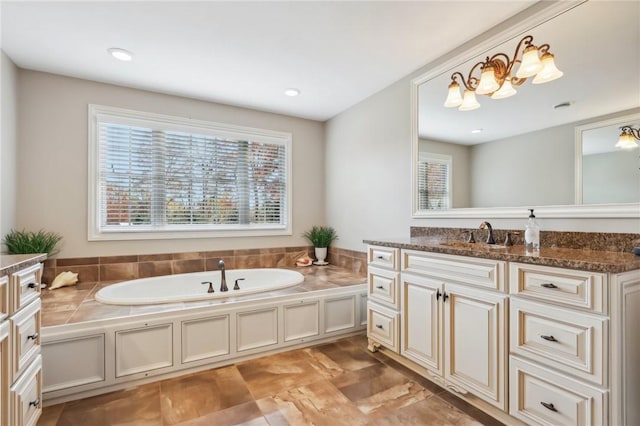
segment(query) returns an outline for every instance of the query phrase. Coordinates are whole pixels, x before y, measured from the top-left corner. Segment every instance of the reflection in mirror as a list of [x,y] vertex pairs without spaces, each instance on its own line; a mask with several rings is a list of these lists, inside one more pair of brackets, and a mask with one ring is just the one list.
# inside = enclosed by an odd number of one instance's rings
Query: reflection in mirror
[[[428,75],[417,79],[417,135],[414,148],[414,217],[434,209],[459,208],[501,208],[525,206],[570,206],[580,202],[588,204],[638,202],[638,198],[611,190],[586,190],[582,195],[582,183],[575,181],[577,164],[582,164],[583,152],[576,152],[575,127],[617,116],[640,113],[640,2],[585,2],[463,63],[430,71]],[[532,35],[536,43],[548,43],[555,56],[555,64],[565,73],[562,78],[543,84],[532,84],[531,79],[516,88],[517,94],[508,98],[495,100],[487,96],[476,96],[482,107],[468,112],[443,106],[454,70],[467,75],[473,65],[498,52],[513,53],[518,42],[525,35]],[[450,156],[449,180],[422,181],[428,174],[420,172],[425,158],[435,158]],[[583,178],[589,181],[599,180],[592,171],[607,167],[616,152],[606,158],[585,154]],[[427,201],[445,194],[450,204]],[[425,193],[429,189],[441,191],[432,197]],[[602,187],[614,185],[609,179]],[[617,141],[617,134],[613,139],[613,146]],[[627,175],[618,180],[629,180]]]
[[576,177],[578,182],[582,182],[581,188],[577,188],[577,203],[582,202],[586,204],[595,204],[611,202],[623,203],[640,202],[640,151],[637,144],[633,144],[627,149],[622,149],[616,146],[622,127],[627,126],[634,128],[640,128],[640,113],[601,122],[593,123],[576,128],[577,147],[581,147],[582,156],[581,163],[577,163]]

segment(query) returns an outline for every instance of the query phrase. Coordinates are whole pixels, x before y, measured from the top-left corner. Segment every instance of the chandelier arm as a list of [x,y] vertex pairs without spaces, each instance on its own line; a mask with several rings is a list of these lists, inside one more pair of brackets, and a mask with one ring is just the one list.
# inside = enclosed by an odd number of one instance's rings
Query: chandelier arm
[[473,77],[474,70],[475,71],[478,66],[484,66],[487,62],[489,60],[488,57],[486,61],[481,61],[475,64],[471,69],[468,75],[468,88],[466,84],[465,86],[470,90],[474,90],[476,89],[479,82],[479,78]]
[[464,77],[459,71],[455,71],[451,76],[452,81],[457,81],[457,76],[459,76],[462,82],[462,83],[467,90],[473,90],[468,84]]
[[532,45],[533,37],[534,36],[528,35],[524,37],[523,37],[518,43],[514,52],[513,58],[514,58],[513,62],[515,63],[516,62],[520,52],[520,50],[524,42],[525,48],[531,45]]
[[545,43],[546,44],[540,45],[538,49],[540,56],[541,56],[548,52],[550,48],[550,45]]
[[624,132],[626,132],[630,134],[636,139],[640,140],[640,128],[636,129],[630,126],[625,126],[620,129]]

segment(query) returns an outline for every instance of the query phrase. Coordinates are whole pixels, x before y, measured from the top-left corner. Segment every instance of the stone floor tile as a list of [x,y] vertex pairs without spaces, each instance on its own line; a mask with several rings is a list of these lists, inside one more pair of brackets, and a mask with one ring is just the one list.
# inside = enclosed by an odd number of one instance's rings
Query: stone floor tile
[[256,426],[268,426],[269,424],[262,414],[256,402],[252,401],[218,411],[184,422],[178,423],[178,426],[209,426],[214,425],[218,426],[233,425]]

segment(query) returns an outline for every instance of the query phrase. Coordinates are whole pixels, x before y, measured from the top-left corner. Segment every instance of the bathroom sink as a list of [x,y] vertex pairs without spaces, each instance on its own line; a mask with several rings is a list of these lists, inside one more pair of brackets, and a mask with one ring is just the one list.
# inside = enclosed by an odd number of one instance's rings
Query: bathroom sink
[[506,249],[507,247],[503,245],[495,244],[477,243],[473,243],[457,241],[444,241],[439,243],[439,245],[447,247],[459,248],[474,249]]

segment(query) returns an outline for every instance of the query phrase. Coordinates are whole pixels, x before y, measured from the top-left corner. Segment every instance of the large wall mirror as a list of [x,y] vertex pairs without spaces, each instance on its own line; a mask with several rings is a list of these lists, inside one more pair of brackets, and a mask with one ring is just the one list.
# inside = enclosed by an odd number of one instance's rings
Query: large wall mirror
[[[526,208],[533,207],[547,217],[640,217],[640,149],[623,150],[615,147],[621,126],[640,124],[640,2],[596,2],[584,2],[563,12],[549,11],[538,14],[529,27],[513,28],[495,40],[457,57],[412,81],[413,171],[413,217],[521,217]],[[564,77],[542,84],[532,84],[532,77],[516,88],[518,94],[504,99],[493,99],[487,96],[476,95],[481,107],[467,112],[443,107],[452,73],[459,70],[466,78],[474,64],[498,52],[504,52],[512,59],[517,43],[526,35],[533,35],[533,43],[539,46],[547,42]]]

